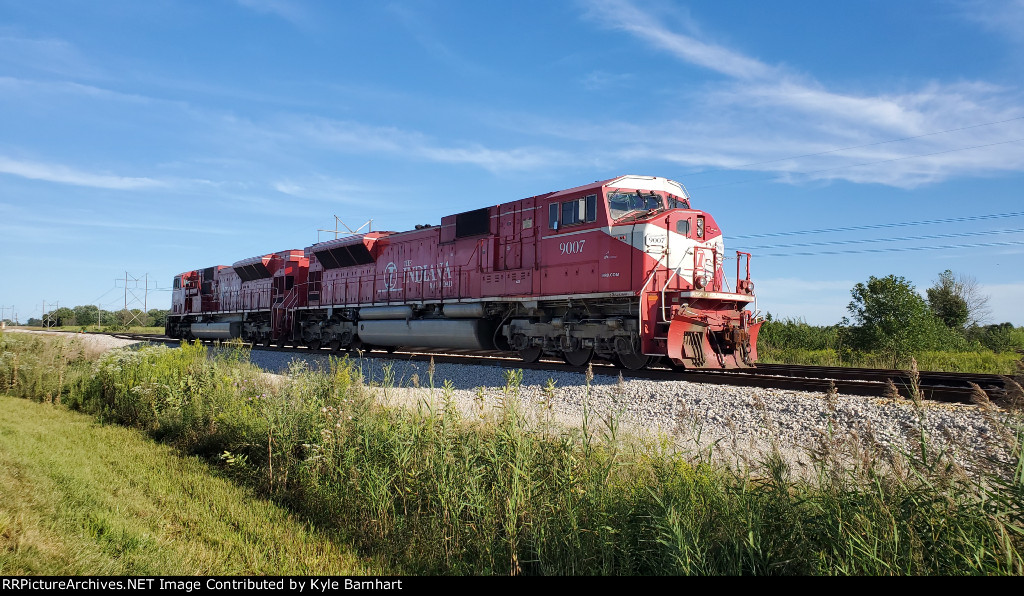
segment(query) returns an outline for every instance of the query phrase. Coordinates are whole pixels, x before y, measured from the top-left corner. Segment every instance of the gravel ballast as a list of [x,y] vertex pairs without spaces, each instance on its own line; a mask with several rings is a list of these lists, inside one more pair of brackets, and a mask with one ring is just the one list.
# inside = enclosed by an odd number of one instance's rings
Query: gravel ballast
[[[1005,413],[994,407],[923,402],[919,407],[911,401],[825,393],[717,385],[679,381],[623,379],[596,371],[589,385],[585,373],[509,368],[522,371],[517,394],[527,410],[539,418],[550,417],[565,425],[580,426],[586,410],[590,428],[608,428],[604,422],[613,415],[624,432],[671,439],[680,447],[712,456],[717,461],[743,466],[756,466],[773,453],[779,453],[795,472],[810,472],[814,457],[830,456],[847,460],[873,456],[895,463],[908,454],[920,454],[922,430],[930,448],[943,451],[966,470],[975,469],[987,456],[1005,458]],[[506,367],[435,363],[431,390],[428,362],[365,357],[354,359],[367,384],[377,387],[378,398],[409,403],[443,399],[445,381],[450,382],[450,396],[465,414],[500,405],[508,396]],[[308,367],[327,367],[328,355],[252,350],[251,362],[270,372],[287,373],[292,360],[303,360]]]
[[137,340],[133,340],[118,338],[108,335],[92,333],[78,333],[58,331],[46,331],[15,329],[8,328],[3,332],[20,333],[32,333],[57,336],[74,339],[80,341],[91,350],[100,351],[104,351],[115,348],[141,343]]

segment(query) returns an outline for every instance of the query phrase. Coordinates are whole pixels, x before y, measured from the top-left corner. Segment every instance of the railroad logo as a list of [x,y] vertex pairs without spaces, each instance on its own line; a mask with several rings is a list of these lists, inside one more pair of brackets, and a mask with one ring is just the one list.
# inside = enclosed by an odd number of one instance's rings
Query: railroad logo
[[397,272],[398,268],[394,262],[389,262],[385,270],[385,276],[384,283],[386,291],[397,291]]
[[406,282],[421,285],[431,290],[435,290],[439,287],[448,288],[453,287],[453,276],[449,261],[439,262],[437,264],[417,265],[410,265],[411,261],[408,261],[404,271]]

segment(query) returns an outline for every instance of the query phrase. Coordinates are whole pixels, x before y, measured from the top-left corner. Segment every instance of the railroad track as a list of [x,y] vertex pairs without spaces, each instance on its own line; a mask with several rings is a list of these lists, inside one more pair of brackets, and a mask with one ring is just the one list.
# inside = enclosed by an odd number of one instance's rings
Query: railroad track
[[[762,364],[753,369],[710,371],[674,371],[668,368],[651,368],[633,371],[618,368],[609,363],[593,361],[593,374],[652,380],[682,380],[701,383],[820,392],[832,390],[845,394],[872,397],[892,397],[893,385],[901,398],[912,398],[913,384],[907,371],[892,370],[769,364]],[[974,390],[970,383],[978,385],[992,402],[1001,403],[1017,390],[1008,377],[988,374],[921,371],[917,385],[921,399],[952,403],[971,403]],[[579,368],[554,360],[544,360],[534,363],[523,362],[512,352],[476,352],[465,350],[403,350],[390,352],[380,351],[368,352],[373,357],[401,360],[426,361],[433,358],[435,362],[457,364],[484,364],[512,368],[569,372],[579,372]],[[180,340],[161,336],[126,334],[111,334],[115,337],[177,345]],[[276,351],[302,351],[307,353],[330,354],[325,348],[314,352],[304,348],[286,348],[253,346],[255,350]]]

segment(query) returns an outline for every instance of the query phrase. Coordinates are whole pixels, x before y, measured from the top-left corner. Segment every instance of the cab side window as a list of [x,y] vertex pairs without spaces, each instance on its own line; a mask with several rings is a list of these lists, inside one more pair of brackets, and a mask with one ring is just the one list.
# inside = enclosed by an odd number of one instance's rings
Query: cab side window
[[549,229],[558,230],[560,227],[588,223],[596,221],[597,211],[597,195],[587,195],[587,196],[559,203],[553,203],[549,205]]
[[592,222],[596,221],[596,195],[589,195],[584,197],[561,203],[561,225],[572,225]]

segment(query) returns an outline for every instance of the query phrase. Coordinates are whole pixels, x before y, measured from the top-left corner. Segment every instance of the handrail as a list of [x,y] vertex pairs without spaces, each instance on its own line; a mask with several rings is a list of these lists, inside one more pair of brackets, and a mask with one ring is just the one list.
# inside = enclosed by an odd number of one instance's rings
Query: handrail
[[[746,252],[736,251],[737,259],[737,271],[736,275],[737,285],[740,278],[740,269],[741,255],[746,255],[746,275],[745,280],[748,281],[750,280],[750,264],[751,254]],[[738,287],[737,290],[738,293]]]
[[717,248],[713,246],[709,247],[705,246],[694,246],[693,255],[693,271],[691,281],[692,285],[696,288],[696,280],[698,276],[698,271],[702,276],[706,272],[706,268],[702,266],[698,269],[698,256],[704,254],[709,250],[712,254],[712,272],[710,279],[706,279],[701,289],[712,286],[718,267],[718,261]]

